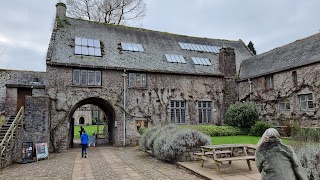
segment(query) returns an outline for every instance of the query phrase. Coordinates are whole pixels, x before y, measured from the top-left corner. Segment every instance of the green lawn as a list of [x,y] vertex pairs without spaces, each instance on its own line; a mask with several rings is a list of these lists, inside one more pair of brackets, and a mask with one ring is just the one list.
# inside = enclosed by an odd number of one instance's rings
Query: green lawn
[[[218,145],[221,144],[257,144],[261,137],[251,136],[218,136],[216,137],[212,137],[211,140],[212,144]],[[288,144],[290,140],[284,139],[282,139],[282,141],[284,144]]]
[[[95,131],[97,131],[97,125],[91,125],[87,126],[86,125],[82,126],[86,132],[89,136],[92,136]],[[79,130],[80,132],[80,126],[76,125],[78,126],[74,126],[74,139],[80,139],[80,135]],[[99,127],[99,130],[102,130],[103,128],[103,127],[101,124]]]

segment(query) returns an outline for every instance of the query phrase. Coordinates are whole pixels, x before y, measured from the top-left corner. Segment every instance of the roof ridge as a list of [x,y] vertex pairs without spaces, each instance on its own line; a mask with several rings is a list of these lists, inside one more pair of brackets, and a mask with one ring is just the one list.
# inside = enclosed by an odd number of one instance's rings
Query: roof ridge
[[239,42],[239,40],[234,40],[222,39],[212,38],[202,37],[186,35],[181,34],[177,34],[169,32],[153,30],[149,29],[136,27],[123,25],[114,24],[110,24],[102,22],[93,21],[81,19],[69,17],[66,17],[73,20],[82,21],[90,23],[99,24],[107,26],[117,27],[122,28],[126,28],[136,30],[144,31],[148,31],[158,33],[163,33],[176,36],[181,36],[185,37],[201,39],[214,40],[222,41],[233,42]]

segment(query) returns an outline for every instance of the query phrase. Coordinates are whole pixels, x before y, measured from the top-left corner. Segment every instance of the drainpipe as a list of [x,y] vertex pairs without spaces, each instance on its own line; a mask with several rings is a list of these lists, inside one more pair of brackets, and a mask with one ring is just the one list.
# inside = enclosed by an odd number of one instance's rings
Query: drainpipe
[[125,137],[126,133],[126,111],[125,113],[126,107],[126,79],[127,73],[126,75],[126,71],[124,68],[124,73],[122,74],[123,78],[123,111],[124,109],[123,116],[123,146],[125,146],[126,142],[126,135]]
[[252,89],[252,82],[249,78],[248,80],[249,86],[249,98],[251,102]]

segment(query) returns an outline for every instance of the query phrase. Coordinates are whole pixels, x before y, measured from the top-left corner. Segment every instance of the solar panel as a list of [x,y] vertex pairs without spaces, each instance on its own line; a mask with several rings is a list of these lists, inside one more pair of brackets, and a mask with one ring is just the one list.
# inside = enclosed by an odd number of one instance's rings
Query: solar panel
[[75,48],[75,54],[81,54],[81,46],[76,45]]
[[98,56],[102,56],[101,55],[100,41],[98,40],[91,39],[85,38],[75,37],[75,54],[80,55]]
[[144,50],[142,45],[141,44],[137,44],[138,50],[141,52],[145,51]]
[[95,56],[101,56],[101,49],[99,48],[94,48],[94,52]]
[[81,48],[81,54],[84,55],[89,55],[88,48],[89,47],[83,46]]
[[144,52],[144,49],[142,45],[140,44],[131,43],[127,43],[121,42],[121,46],[122,50],[127,51],[140,52]]
[[95,54],[95,52],[94,47],[89,47],[88,50],[88,55],[94,56]]
[[134,52],[135,50],[136,52],[139,51],[139,50],[137,46],[137,44],[131,44]]
[[187,49],[184,47],[184,43],[178,42],[178,43],[182,50],[183,49]]
[[86,38],[82,38],[81,41],[81,45],[83,46],[87,46],[88,44],[87,39]]
[[179,55],[179,57],[182,63],[186,63],[186,62],[183,56],[181,55]]
[[100,48],[100,41],[98,40],[94,40],[94,47]]
[[88,42],[88,46],[93,47],[94,47],[94,40],[92,39],[88,39],[87,42]]
[[134,51],[133,47],[131,43],[127,43],[127,47],[129,51]]
[[166,54],[165,55],[168,62],[172,62],[170,55]]
[[75,37],[75,45],[81,45],[81,38],[77,37]]
[[194,63],[194,64],[199,65],[203,65],[208,66],[212,65],[209,59],[205,58],[193,57],[191,57]]
[[188,50],[203,52],[219,53],[219,51],[221,47],[215,46],[204,45],[198,44],[188,43],[178,42],[179,46],[180,44],[181,49]]
[[121,48],[124,50],[128,50],[127,45],[126,43],[121,43]]

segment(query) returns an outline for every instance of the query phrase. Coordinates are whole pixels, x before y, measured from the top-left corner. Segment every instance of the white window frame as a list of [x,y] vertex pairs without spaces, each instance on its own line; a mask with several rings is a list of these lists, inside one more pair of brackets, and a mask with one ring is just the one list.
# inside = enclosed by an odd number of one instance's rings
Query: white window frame
[[281,112],[285,112],[290,111],[291,107],[290,109],[290,99],[286,98],[283,98],[279,100],[279,111]]
[[129,88],[147,88],[147,77],[145,73],[129,73]]
[[170,112],[171,122],[177,124],[186,124],[186,101],[172,100],[170,103]]
[[[314,105],[315,107],[313,100],[313,94],[311,93],[307,93],[309,94],[301,94],[299,95],[300,109],[302,111],[313,111],[314,109]],[[301,104],[305,103],[305,108],[301,106],[304,106]]]
[[[101,82],[102,80],[101,75],[101,71],[97,70],[91,70],[79,69],[75,69],[73,70],[72,81],[73,85],[82,86],[101,86]],[[94,76],[92,80],[91,78],[92,81],[89,82],[90,77],[89,79],[90,74]],[[76,73],[80,74],[79,75],[79,77],[75,77],[78,75]],[[97,79],[98,78],[101,80],[97,81]]]
[[201,124],[208,124],[212,123],[212,101],[198,101],[198,123]]

